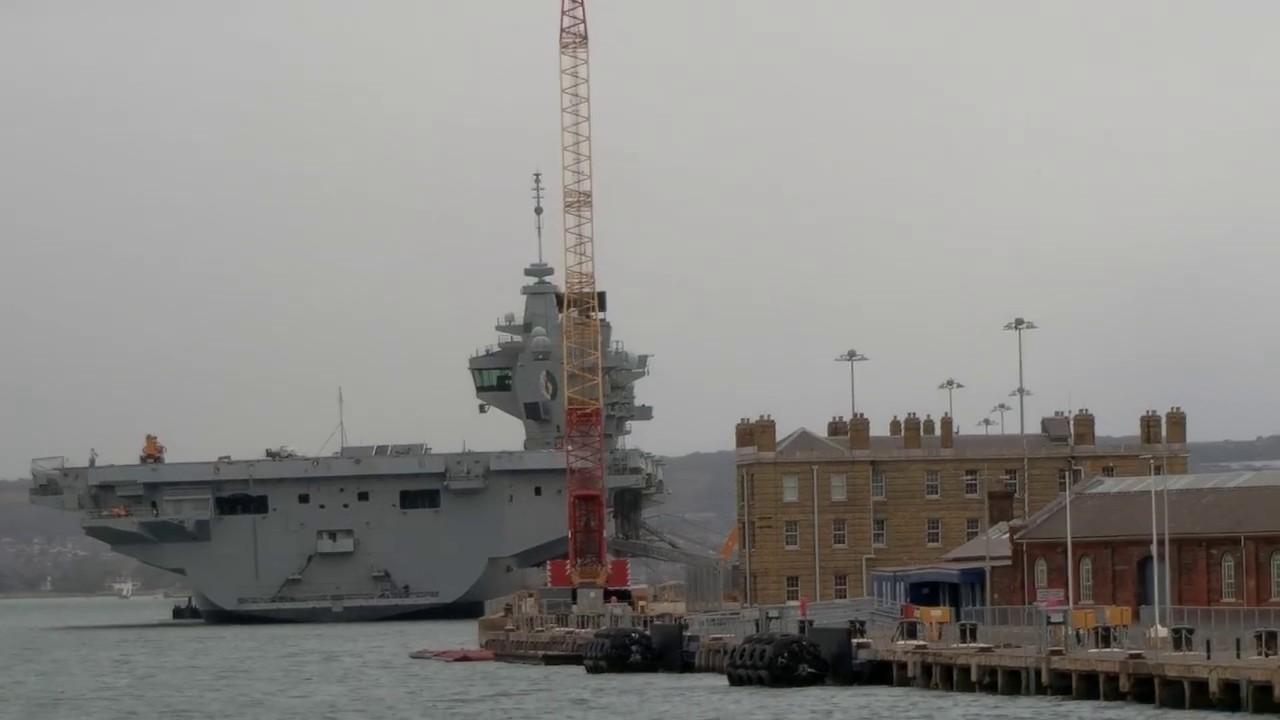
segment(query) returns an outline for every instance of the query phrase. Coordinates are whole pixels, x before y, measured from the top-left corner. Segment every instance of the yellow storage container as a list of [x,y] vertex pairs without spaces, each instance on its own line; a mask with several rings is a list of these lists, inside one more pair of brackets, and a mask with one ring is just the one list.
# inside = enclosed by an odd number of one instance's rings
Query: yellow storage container
[[927,624],[945,624],[951,622],[951,607],[922,607],[916,606],[916,617],[923,622]]

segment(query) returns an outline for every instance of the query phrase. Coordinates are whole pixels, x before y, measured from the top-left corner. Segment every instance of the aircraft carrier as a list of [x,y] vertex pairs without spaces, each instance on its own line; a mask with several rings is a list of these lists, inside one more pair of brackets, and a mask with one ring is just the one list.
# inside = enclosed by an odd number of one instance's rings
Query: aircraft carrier
[[[563,300],[551,267],[540,262],[525,268],[524,315],[509,313],[496,324],[500,342],[468,360],[480,413],[497,410],[519,420],[526,431],[523,450],[437,453],[424,443],[344,447],[332,456],[300,457],[290,451],[268,451],[263,458],[165,463],[163,447],[151,436],[137,464],[70,467],[64,457],[33,460],[31,502],[79,514],[86,534],[107,543],[114,551],[182,576],[207,622],[316,622],[479,616],[486,601],[527,587],[540,564],[566,554],[565,452],[557,446],[563,422],[560,316]],[[634,383],[647,375],[649,355],[627,352],[602,320],[606,417],[607,481],[611,531],[624,545],[644,533],[643,511],[663,489],[662,463],[650,454],[624,445],[632,422],[652,419],[652,407],[635,403]]]

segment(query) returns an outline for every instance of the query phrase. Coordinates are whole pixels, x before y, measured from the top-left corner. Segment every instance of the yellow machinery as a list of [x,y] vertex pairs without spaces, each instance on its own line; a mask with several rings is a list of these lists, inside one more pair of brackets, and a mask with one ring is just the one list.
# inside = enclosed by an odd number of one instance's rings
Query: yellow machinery
[[1132,608],[1125,606],[1098,606],[1090,608],[1075,609],[1072,614],[1072,625],[1079,643],[1087,636],[1092,642],[1093,646],[1099,649],[1113,648],[1121,645],[1133,620]]
[[903,607],[903,614],[893,637],[893,642],[937,642],[942,638],[943,626],[952,621],[952,612],[950,607],[943,606],[937,607],[927,607],[907,605]]
[[147,433],[144,446],[140,455],[139,462],[142,464],[161,464],[165,462],[166,447],[159,442],[157,436]]
[[1097,627],[1130,627],[1133,623],[1132,608],[1125,606],[1099,606],[1087,608],[1078,608],[1073,611],[1072,620],[1072,628],[1085,630]]
[[926,634],[926,641],[931,642],[936,642],[940,640],[944,626],[952,621],[952,609],[946,606],[936,607],[917,607],[915,609],[917,619],[924,623]]

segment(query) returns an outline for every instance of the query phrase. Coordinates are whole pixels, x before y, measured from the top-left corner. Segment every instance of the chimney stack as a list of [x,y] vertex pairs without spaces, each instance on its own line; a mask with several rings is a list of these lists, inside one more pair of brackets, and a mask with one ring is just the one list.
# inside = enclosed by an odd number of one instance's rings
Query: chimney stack
[[754,431],[754,426],[752,422],[749,418],[741,418],[736,426],[735,435],[735,448],[747,448],[755,446]]
[[1077,411],[1072,420],[1073,425],[1072,432],[1074,444],[1078,446],[1094,446],[1096,443],[1095,418],[1086,407]]
[[940,420],[941,444],[941,448],[952,448],[954,445],[954,439],[953,418],[948,414],[944,414]]
[[1142,429],[1141,444],[1162,444],[1162,419],[1158,411],[1150,410],[1143,415],[1142,422]]
[[858,413],[848,422],[849,430],[849,446],[851,450],[870,450],[871,438],[871,430],[870,421],[862,413]]
[[1180,406],[1174,406],[1166,415],[1166,422],[1167,440],[1169,444],[1185,444],[1187,441],[1186,422],[1186,414]]
[[835,427],[836,429],[836,416],[833,416],[827,423],[826,433],[826,437],[830,438],[836,436]]
[[891,437],[900,437],[903,433],[903,422],[895,415],[892,419],[889,425],[889,433]]
[[776,452],[776,424],[770,415],[762,415],[754,422],[754,435],[755,445],[758,452]]
[[931,417],[931,415],[927,414],[923,422],[923,436],[934,436],[936,431],[936,426],[935,422]]
[[914,412],[908,413],[903,423],[904,449],[921,449],[921,420]]

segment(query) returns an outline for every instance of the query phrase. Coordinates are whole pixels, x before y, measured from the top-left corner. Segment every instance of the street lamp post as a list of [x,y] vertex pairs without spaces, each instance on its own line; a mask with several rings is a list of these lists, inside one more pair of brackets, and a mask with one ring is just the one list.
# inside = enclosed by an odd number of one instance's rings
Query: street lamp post
[[1153,598],[1154,623],[1153,632],[1157,639],[1160,635],[1160,574],[1158,548],[1159,550],[1156,515],[1155,464],[1153,455],[1142,455],[1139,459],[1149,459],[1149,477],[1151,528],[1151,558],[1152,578],[1151,587]]
[[955,390],[966,388],[963,384],[958,382],[953,378],[949,378],[939,385],[938,389],[948,391],[948,396],[949,408],[948,412],[954,422],[955,418],[953,400],[953,394]]
[[869,357],[859,353],[853,349],[849,349],[843,354],[834,359],[838,362],[849,362],[850,370],[851,404],[851,411],[850,418],[856,417],[856,380],[855,369],[856,363],[869,360]]
[[1024,400],[1026,395],[1030,394],[1026,389],[1024,379],[1023,347],[1022,336],[1024,331],[1039,329],[1036,324],[1018,316],[1013,320],[1005,324],[1003,329],[1007,331],[1014,331],[1017,335],[1019,387],[1010,395],[1017,395],[1019,399],[1019,406],[1020,434],[1025,434],[1025,405]]
[[[1169,460],[1173,458],[1189,458],[1188,452],[1164,456],[1162,472],[1163,531],[1164,535],[1164,554],[1167,565],[1171,558],[1168,497],[1168,490],[1170,470]],[[1166,567],[1165,578],[1165,594],[1166,600],[1172,608],[1174,602],[1172,591],[1172,571]]]
[[991,413],[998,413],[1000,417],[1001,434],[1003,435],[1005,432],[1004,416],[1007,411],[1011,411],[1013,408],[1006,403],[1002,402],[992,408]]
[[1069,617],[1074,617],[1075,579],[1075,560],[1073,552],[1073,535],[1071,515],[1071,503],[1077,471],[1083,475],[1083,468],[1073,462],[1070,467],[1066,490],[1066,498],[1065,505],[1066,509],[1067,541],[1067,596]]

